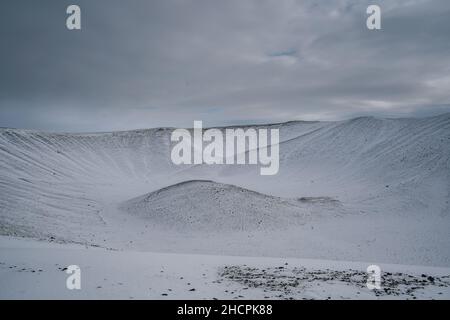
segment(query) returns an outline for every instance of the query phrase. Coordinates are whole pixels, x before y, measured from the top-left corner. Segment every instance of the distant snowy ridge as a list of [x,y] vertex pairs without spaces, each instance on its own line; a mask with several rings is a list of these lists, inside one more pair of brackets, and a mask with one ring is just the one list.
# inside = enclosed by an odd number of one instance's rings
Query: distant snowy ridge
[[[186,222],[186,230],[199,230],[203,228],[199,221],[208,213],[211,219],[216,220],[232,211],[240,213],[244,223],[224,221],[223,236],[230,231],[254,232],[284,227],[283,217],[293,216],[296,209],[287,199],[309,198],[337,200],[339,208],[330,209],[312,202],[300,202],[301,218],[291,225],[300,224],[301,233],[293,233],[293,237],[301,236],[302,243],[294,243],[284,253],[298,256],[328,258],[332,253],[349,259],[370,259],[372,254],[391,262],[450,265],[450,251],[448,240],[450,225],[450,113],[438,116],[419,119],[381,119],[366,117],[334,122],[293,122],[263,126],[280,129],[280,169],[278,175],[267,177],[260,176],[256,166],[240,165],[174,165],[170,159],[172,129],[166,128],[105,133],[49,133],[15,129],[0,129],[0,234],[69,241],[106,246],[136,246],[149,236],[145,230],[134,232],[121,219],[144,221],[149,228],[175,220],[178,227]],[[116,212],[116,207],[129,200],[129,211]],[[215,200],[209,197],[216,188],[224,191]],[[211,180],[215,183],[194,183],[176,184],[193,180]],[[149,194],[151,202],[140,202],[134,198]],[[197,213],[192,223],[182,214],[188,212]],[[272,237],[264,236],[272,242],[282,240],[278,232]],[[200,210],[189,211],[185,206],[196,204]],[[164,216],[155,208],[160,208],[168,220],[157,220]],[[131,234],[137,238],[131,244],[127,239]],[[218,212],[206,212],[210,206]],[[244,248],[248,244],[241,243],[236,248]],[[180,201],[192,194],[190,201]],[[261,229],[256,226],[262,218]],[[132,228],[140,228],[138,221]],[[117,237],[114,243],[108,238]],[[261,208],[256,203],[266,203]]]

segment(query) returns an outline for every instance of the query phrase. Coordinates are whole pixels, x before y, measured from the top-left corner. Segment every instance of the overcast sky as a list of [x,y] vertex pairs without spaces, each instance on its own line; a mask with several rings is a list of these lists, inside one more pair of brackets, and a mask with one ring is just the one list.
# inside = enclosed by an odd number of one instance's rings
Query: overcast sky
[[[450,111],[450,0],[413,0],[381,1],[349,0],[324,1],[258,0],[139,0],[39,1],[5,0],[0,4],[0,126],[59,131],[103,131],[165,126],[192,126],[193,120],[203,120],[207,126],[250,123],[277,122],[292,120],[337,120],[363,115],[387,117],[432,115]],[[66,30],[66,6],[77,3],[82,9],[82,31]],[[382,31],[371,31],[366,28],[366,7],[374,3],[380,5],[382,12]]]

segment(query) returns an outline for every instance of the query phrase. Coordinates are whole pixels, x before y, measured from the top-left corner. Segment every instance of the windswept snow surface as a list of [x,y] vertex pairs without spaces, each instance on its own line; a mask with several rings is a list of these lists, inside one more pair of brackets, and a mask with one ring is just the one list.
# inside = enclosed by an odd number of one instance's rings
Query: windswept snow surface
[[[272,257],[350,261],[369,261],[376,264],[420,265],[434,267],[450,267],[450,113],[439,116],[420,119],[381,119],[366,117],[336,122],[292,122],[257,127],[280,128],[280,170],[276,176],[260,176],[258,166],[240,165],[174,165],[170,158],[172,128],[166,128],[107,133],[78,134],[50,133],[11,129],[0,129],[0,234],[5,235],[0,241],[17,236],[61,243],[81,244],[126,252],[139,251],[179,254],[204,254],[226,256]],[[7,263],[15,248],[2,253],[2,263]],[[8,297],[2,288],[1,297]]]
[[[379,290],[369,290],[366,285],[367,279],[366,269],[369,263],[359,262],[297,259],[184,254],[175,254],[129,251],[114,251],[76,245],[66,245],[11,238],[0,238],[3,240],[0,244],[0,299],[428,299],[448,299],[450,295],[450,268],[439,268],[381,264],[383,285]],[[68,276],[65,269],[76,262],[81,271],[81,290],[69,290],[65,287]]]

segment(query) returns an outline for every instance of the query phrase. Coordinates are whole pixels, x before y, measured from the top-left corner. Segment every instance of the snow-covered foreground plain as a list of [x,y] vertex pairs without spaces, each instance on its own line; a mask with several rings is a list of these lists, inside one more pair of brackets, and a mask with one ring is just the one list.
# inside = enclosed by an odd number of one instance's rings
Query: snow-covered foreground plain
[[[129,251],[116,251],[72,245],[63,245],[37,241],[2,237],[0,248],[0,298],[15,299],[450,299],[450,268],[418,267],[382,264],[382,288],[378,290],[369,290],[366,286],[367,275],[365,271],[368,265],[367,263],[299,259],[243,257],[232,256],[171,254]],[[67,290],[65,267],[75,263],[81,267],[81,290]]]
[[[266,293],[260,287],[271,286],[258,284],[258,289],[249,288],[237,294],[242,280],[263,272],[262,278],[278,279],[278,274],[268,266],[284,263],[284,258],[290,257],[289,266],[307,266],[324,285],[298,286],[291,293],[284,292],[280,298],[375,297],[374,293],[362,288],[359,294],[348,286],[326,280],[319,270],[338,268],[364,270],[368,264],[397,264],[402,272],[431,273],[450,267],[450,114],[422,119],[379,119],[368,117],[336,122],[293,122],[263,126],[280,129],[280,170],[276,176],[260,176],[258,167],[245,165],[174,165],[170,158],[172,128],[163,128],[123,132],[74,134],[38,132],[15,129],[0,129],[0,235],[2,271],[0,277],[2,297],[20,297],[21,290],[32,297],[50,297],[61,284],[60,297],[71,298],[78,294],[88,297],[156,298],[170,288],[167,298],[205,298],[264,297]],[[45,261],[54,265],[75,264],[92,270],[97,278],[104,268],[110,277],[86,279],[84,293],[68,292],[55,276],[66,274],[52,271]],[[175,277],[183,277],[182,269],[198,280],[196,291],[187,291],[173,278],[163,278],[160,268],[174,268]],[[89,290],[89,283],[97,283],[102,279],[119,279],[121,275],[130,279],[106,293],[101,283]],[[427,286],[417,297],[438,298],[449,294]],[[34,271],[42,261],[47,270],[34,272],[17,271],[21,262]],[[293,268],[286,281],[301,277],[299,273],[313,277],[312,273]],[[25,249],[17,237],[41,240],[36,244],[26,242],[30,247]],[[148,267],[144,273],[156,286],[140,280],[139,269]],[[353,284],[362,275],[349,273],[345,278]],[[230,265],[217,284],[219,268]],[[211,284],[200,283],[204,272]],[[236,290],[221,291],[226,283]],[[255,270],[246,269],[244,264],[255,266]],[[329,271],[330,278],[341,277]],[[266,296],[276,297],[275,291]],[[411,284],[419,284],[411,277]],[[153,264],[158,259],[166,262]]]

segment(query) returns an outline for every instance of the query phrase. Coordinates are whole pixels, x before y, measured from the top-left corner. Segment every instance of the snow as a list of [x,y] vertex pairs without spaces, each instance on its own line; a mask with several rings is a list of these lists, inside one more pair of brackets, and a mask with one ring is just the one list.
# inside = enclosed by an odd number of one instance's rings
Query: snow
[[[221,264],[214,264],[214,277],[216,281],[219,267],[242,259],[237,265],[257,259],[261,268],[271,256],[278,262],[283,258],[324,261],[316,267],[328,268],[336,261],[348,268],[356,262],[361,270],[368,266],[364,261],[380,264],[407,266],[450,267],[450,114],[420,119],[381,119],[365,117],[335,122],[291,122],[260,127],[280,129],[280,172],[274,176],[260,176],[258,167],[242,165],[207,165],[175,166],[170,159],[170,128],[165,128],[105,133],[49,133],[15,129],[0,129],[0,232],[1,262],[10,265],[21,261],[32,269],[44,261],[39,255],[60,264],[69,263],[64,252],[77,252],[81,261],[97,269],[96,253],[129,268],[135,263],[125,263],[136,255],[136,269],[144,257],[168,256],[178,259],[220,260]],[[2,273],[0,281],[19,286],[26,296],[53,295],[34,285],[38,274],[25,272],[12,275]],[[125,297],[125,292],[134,297],[157,297],[161,293],[146,296],[137,280],[107,297]],[[20,291],[0,289],[1,297],[20,297]],[[206,298],[204,294],[180,291],[179,297]],[[34,242],[21,243],[16,237],[40,240],[38,248]],[[124,270],[117,269],[111,278],[118,279]],[[100,292],[93,289],[86,297],[95,297]],[[51,279],[43,277],[49,281],[45,288],[54,288]],[[306,296],[304,292],[294,297]]]
[[[131,251],[115,251],[72,245],[65,245],[2,237],[0,248],[0,299],[227,299],[377,299],[448,299],[450,295],[450,268],[419,267],[381,264],[383,282],[381,290],[370,290],[365,286],[367,277],[365,273],[368,263],[284,258],[269,258],[141,252]],[[77,264],[81,270],[81,290],[67,290],[65,281],[69,276],[64,270],[67,266]]]

